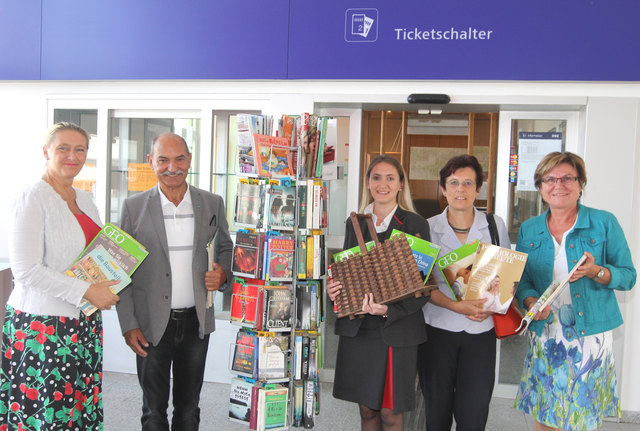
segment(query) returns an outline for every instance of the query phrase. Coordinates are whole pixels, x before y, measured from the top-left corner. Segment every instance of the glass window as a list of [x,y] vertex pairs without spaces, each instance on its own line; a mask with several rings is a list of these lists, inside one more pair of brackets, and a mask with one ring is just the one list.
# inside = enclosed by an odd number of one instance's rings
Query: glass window
[[118,224],[122,202],[128,197],[152,187],[157,183],[156,177],[147,161],[147,155],[150,154],[153,141],[158,135],[168,132],[176,133],[184,138],[193,156],[187,182],[197,187],[199,182],[200,132],[200,119],[196,118],[123,118],[112,116],[109,127],[110,155],[109,196],[107,200],[107,221]]
[[54,109],[54,123],[63,122],[70,122],[76,124],[84,129],[89,134],[90,138],[89,147],[85,164],[82,170],[75,178],[73,184],[74,187],[91,192],[96,200],[96,181],[97,175],[96,171],[97,147],[97,110],[59,109]]
[[533,174],[538,163],[548,153],[554,151],[564,151],[566,142],[567,120],[512,119],[510,154],[509,203],[509,209],[508,228],[511,242],[515,244],[520,226],[523,222],[532,217],[539,215],[545,210],[539,194],[533,183]]

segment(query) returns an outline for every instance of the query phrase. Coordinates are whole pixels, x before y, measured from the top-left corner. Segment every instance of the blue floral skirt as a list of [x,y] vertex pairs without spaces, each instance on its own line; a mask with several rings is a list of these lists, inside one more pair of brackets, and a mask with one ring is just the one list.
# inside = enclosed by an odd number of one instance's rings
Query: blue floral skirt
[[603,417],[620,416],[619,400],[613,353],[613,337],[611,331],[579,338],[575,325],[575,319],[572,306],[565,304],[558,310],[554,310],[547,321],[542,337],[532,333],[524,365],[523,373],[515,403],[515,408],[533,416],[535,420],[547,426],[567,430],[592,430],[600,427]]
[[11,430],[103,430],[102,389],[102,323],[100,311],[88,317],[82,314],[78,319],[25,313],[7,306],[2,339],[2,367],[0,371],[0,431]]

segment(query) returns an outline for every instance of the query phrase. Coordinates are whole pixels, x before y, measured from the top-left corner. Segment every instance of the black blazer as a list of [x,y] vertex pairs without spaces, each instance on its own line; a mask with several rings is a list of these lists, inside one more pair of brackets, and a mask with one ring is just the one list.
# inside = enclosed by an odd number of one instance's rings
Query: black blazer
[[[410,298],[388,305],[388,317],[385,319],[379,316],[366,315],[362,318],[351,319],[347,317],[336,319],[335,332],[338,335],[353,337],[357,335],[364,319],[375,319],[380,328],[383,341],[390,346],[401,347],[419,344],[427,340],[426,329],[422,309],[428,300],[425,296],[417,298]],[[402,209],[398,207],[386,232],[378,233],[378,237],[381,242],[389,238],[394,229],[423,238],[429,238],[429,229],[428,224],[422,216]],[[350,219],[347,219],[346,224],[345,239],[343,249],[347,249],[358,245],[354,229]],[[360,223],[365,242],[372,240],[365,223]]]

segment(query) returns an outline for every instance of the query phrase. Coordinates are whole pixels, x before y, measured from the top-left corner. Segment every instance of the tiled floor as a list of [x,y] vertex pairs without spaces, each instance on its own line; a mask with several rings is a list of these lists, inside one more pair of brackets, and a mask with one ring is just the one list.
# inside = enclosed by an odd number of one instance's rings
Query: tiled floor
[[[141,405],[141,392],[135,375],[104,372],[104,390],[105,430],[130,431],[138,430]],[[229,385],[206,382],[201,395],[201,431],[221,430],[228,431],[246,431],[247,426],[228,421],[228,405]],[[314,430],[325,431],[359,430],[360,426],[357,408],[355,404],[337,400],[331,396],[331,384],[321,384],[321,413],[317,418]],[[486,431],[533,431],[533,420],[512,408],[513,400],[493,398]],[[640,425],[611,422],[606,422],[600,430],[607,431],[640,431]],[[424,429],[422,423],[418,429]]]

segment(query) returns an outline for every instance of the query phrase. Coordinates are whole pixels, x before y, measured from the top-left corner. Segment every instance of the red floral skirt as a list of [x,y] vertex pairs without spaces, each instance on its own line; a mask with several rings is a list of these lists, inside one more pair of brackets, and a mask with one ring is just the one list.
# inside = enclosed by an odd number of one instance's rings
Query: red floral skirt
[[89,317],[83,315],[78,319],[25,313],[7,306],[2,341],[2,367],[0,371],[0,430],[103,430],[103,418],[101,385],[102,377],[102,326],[101,313],[97,312]]

